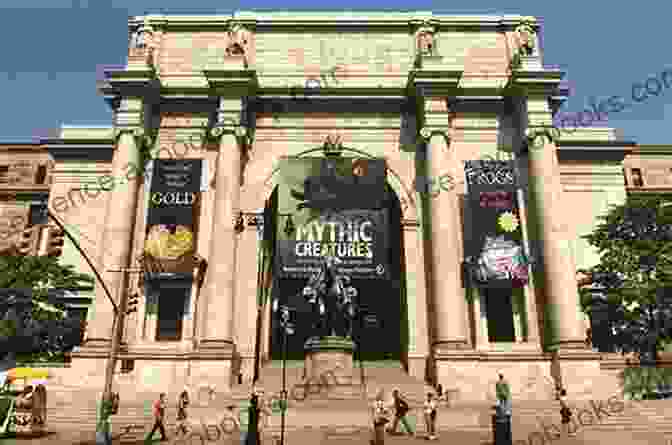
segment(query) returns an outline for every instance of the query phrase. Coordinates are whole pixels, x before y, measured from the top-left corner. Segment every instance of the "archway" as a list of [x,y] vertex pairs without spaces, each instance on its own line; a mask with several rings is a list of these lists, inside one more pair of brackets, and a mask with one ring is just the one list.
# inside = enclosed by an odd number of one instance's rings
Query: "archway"
[[[408,325],[402,220],[402,212],[400,199],[387,179],[384,208],[387,212],[387,253],[389,260],[389,279],[374,280],[353,278],[352,284],[359,290],[361,314],[356,324],[353,335],[361,350],[361,358],[365,360],[403,360],[407,352],[408,340]],[[301,360],[304,356],[304,343],[313,333],[311,327],[310,308],[301,295],[301,291],[306,283],[306,279],[296,279],[285,278],[273,280],[271,295],[271,301],[277,298],[281,304],[286,304],[294,309],[292,320],[295,324],[295,333],[287,338],[287,358],[291,360]],[[271,314],[271,323],[269,331],[270,358],[274,360],[282,359],[282,332],[277,314]]]

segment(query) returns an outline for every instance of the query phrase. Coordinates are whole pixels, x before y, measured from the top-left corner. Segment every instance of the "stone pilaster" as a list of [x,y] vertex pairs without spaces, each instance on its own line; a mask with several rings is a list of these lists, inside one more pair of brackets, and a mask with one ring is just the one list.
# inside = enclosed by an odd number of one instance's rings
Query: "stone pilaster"
[[545,304],[545,334],[544,343],[551,348],[570,349],[585,349],[583,325],[579,312],[579,299],[576,281],[576,271],[571,244],[571,232],[568,228],[566,215],[562,213],[562,194],[556,144],[549,132],[543,133],[543,126],[550,126],[551,116],[547,97],[534,95],[527,98],[528,136],[529,158],[528,167],[529,181],[528,194],[528,222],[530,238],[538,243],[540,250],[540,258],[535,267],[534,279],[538,292],[542,292]]
[[425,379],[427,358],[429,354],[428,313],[425,276],[422,269],[425,263],[422,239],[422,232],[417,221],[413,220],[402,220],[403,228],[408,311],[409,321],[409,339],[408,364],[409,374],[420,379]]
[[[462,284],[461,259],[456,257],[456,253],[461,251],[459,243],[459,232],[462,228],[459,219],[459,210],[458,193],[455,188],[448,191],[442,191],[438,195],[426,198],[429,210],[430,246],[431,267],[429,288],[431,289],[433,311],[435,316],[433,346],[440,349],[463,349],[468,348],[467,319],[465,292]],[[427,177],[432,178],[439,178],[447,172],[455,172],[458,167],[449,154],[448,125],[448,110],[444,99],[426,99],[426,109],[425,126],[420,132],[427,145]]]
[[225,351],[232,352],[234,344],[233,337],[233,318],[236,271],[237,235],[235,231],[235,221],[239,211],[239,204],[241,177],[241,149],[239,141],[245,134],[246,128],[231,122],[239,122],[240,100],[235,101],[222,99],[220,107],[219,124],[211,130],[211,136],[218,139],[219,145],[215,177],[215,198],[213,216],[213,227],[208,264],[202,296],[202,304],[199,304],[200,318],[203,327],[199,343],[200,351],[218,353]]
[[[115,149],[110,176],[115,179],[107,194],[106,214],[102,248],[99,260],[100,272],[117,304],[120,300],[122,293],[127,291],[128,273],[110,272],[110,269],[128,268],[131,262],[132,244],[138,204],[139,182],[144,180],[142,175],[128,175],[129,166],[139,166],[141,162],[140,150],[144,140],[143,119],[142,113],[143,103],[139,98],[123,98],[115,115]],[[94,303],[94,312],[90,319],[85,347],[92,348],[109,345],[114,317],[113,309],[101,285],[96,282],[96,295]]]

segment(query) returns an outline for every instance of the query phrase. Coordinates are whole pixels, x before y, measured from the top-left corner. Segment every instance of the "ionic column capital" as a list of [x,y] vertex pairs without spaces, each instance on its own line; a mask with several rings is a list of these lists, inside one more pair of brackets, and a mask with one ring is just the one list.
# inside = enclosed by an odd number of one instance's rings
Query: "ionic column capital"
[[118,138],[123,134],[128,134],[132,135],[135,141],[136,146],[139,148],[146,146],[152,146],[154,139],[152,135],[146,132],[144,128],[140,127],[116,127],[113,131],[113,137],[116,145]]
[[542,149],[546,143],[551,143],[556,145],[560,136],[560,133],[557,127],[549,126],[544,126],[540,127],[529,127],[524,131],[528,149]]
[[234,136],[240,148],[243,149],[248,147],[252,144],[252,139],[248,127],[231,120],[231,122],[219,123],[207,130],[207,137],[213,140],[217,140],[226,135],[230,135]]
[[418,142],[421,143],[429,144],[433,137],[442,137],[445,141],[447,148],[450,144],[450,138],[447,128],[431,127],[425,127],[422,128],[419,132],[418,138]]

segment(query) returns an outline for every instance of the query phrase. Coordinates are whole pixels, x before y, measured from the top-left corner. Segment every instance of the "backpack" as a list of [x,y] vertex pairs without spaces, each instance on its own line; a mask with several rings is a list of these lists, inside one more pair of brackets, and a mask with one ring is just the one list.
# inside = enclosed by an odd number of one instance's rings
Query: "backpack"
[[408,404],[404,399],[400,397],[397,401],[397,410],[400,414],[404,414],[410,410],[408,409],[410,409]]

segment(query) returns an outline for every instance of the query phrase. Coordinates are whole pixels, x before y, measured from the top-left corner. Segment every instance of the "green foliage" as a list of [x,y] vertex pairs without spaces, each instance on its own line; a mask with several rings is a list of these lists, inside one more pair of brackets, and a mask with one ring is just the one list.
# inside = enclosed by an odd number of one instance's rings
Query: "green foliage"
[[[665,306],[661,304],[661,296],[669,297],[669,290],[672,286],[672,207],[669,200],[661,195],[639,195],[628,197],[625,204],[613,206],[606,214],[600,217],[600,222],[592,233],[583,237],[592,246],[596,248],[600,256],[600,263],[586,271],[594,277],[612,276],[610,278],[593,280],[602,285],[602,291],[610,305],[620,311],[623,323],[630,325],[628,333],[630,339],[634,338],[644,341],[644,336],[655,335],[651,341],[660,351],[669,337],[669,329],[657,326],[651,312]],[[582,311],[590,314],[591,289],[584,288],[580,290]],[[649,265],[648,271],[643,267],[643,263]],[[616,284],[612,278],[616,276]]]
[[672,368],[648,367],[638,367],[636,368],[630,367],[624,369],[619,376],[622,382],[624,398],[632,400],[642,400],[648,394],[660,387],[672,384]]
[[73,265],[60,265],[58,258],[31,256],[1,256],[0,261],[0,288],[23,289],[33,289],[34,296],[42,301],[47,294],[47,289],[72,289],[89,288],[93,286],[95,280],[92,276],[76,272]]
[[65,317],[63,304],[50,302],[49,293],[55,289],[66,290],[90,289],[94,283],[94,277],[76,272],[73,265],[60,265],[57,258],[24,256],[1,256],[0,261],[0,289],[26,289],[32,292],[32,306],[29,314],[16,308],[6,307],[0,308],[0,345],[3,353],[10,351],[15,354],[14,359],[19,363],[63,362],[64,354],[63,345],[72,344],[80,327],[79,322]]

